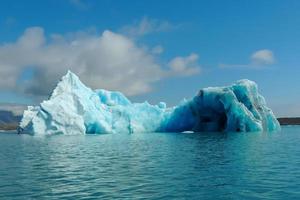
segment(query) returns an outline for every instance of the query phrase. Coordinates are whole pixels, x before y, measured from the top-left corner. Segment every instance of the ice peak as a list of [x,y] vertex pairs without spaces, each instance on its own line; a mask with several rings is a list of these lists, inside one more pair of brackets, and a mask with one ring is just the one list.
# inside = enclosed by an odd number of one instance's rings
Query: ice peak
[[82,90],[80,91],[91,90],[85,86],[80,80],[77,75],[72,72],[73,71],[68,70],[67,72],[61,79],[58,83],[51,96],[52,97],[54,97],[62,93],[67,92],[74,92],[74,90]]
[[65,74],[62,78],[62,81],[65,81],[71,84],[72,83],[81,82],[76,74],[75,75],[72,71],[68,70],[66,74],[66,76]]

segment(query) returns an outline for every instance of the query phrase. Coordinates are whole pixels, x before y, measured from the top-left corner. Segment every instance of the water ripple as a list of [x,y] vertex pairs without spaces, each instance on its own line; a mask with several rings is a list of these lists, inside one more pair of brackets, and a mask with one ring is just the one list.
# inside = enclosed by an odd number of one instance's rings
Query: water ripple
[[300,127],[289,127],[276,134],[258,133],[238,134],[208,133],[182,134],[162,133],[140,134],[110,134],[95,136],[66,136],[34,137],[25,135],[9,134],[0,134],[0,199],[141,199],[262,199],[298,199],[300,195],[300,149],[298,145],[300,141]]

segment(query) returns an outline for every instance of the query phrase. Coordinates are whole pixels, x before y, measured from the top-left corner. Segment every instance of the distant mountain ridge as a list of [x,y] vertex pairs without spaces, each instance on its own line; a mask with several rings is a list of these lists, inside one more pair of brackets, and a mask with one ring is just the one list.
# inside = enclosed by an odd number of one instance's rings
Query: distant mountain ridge
[[21,115],[14,115],[12,111],[0,110],[0,130],[15,130],[18,126],[19,123],[22,117]]
[[10,111],[1,111],[0,109],[0,124],[9,123],[18,122],[20,121],[22,116],[20,115],[21,116],[16,116]]

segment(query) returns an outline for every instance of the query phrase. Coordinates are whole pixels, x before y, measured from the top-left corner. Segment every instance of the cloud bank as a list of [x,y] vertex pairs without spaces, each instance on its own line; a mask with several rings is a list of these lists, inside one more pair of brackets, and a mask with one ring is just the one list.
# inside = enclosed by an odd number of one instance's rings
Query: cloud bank
[[169,77],[180,76],[189,76],[199,73],[198,55],[192,54],[186,57],[180,56],[176,57],[165,63],[160,63],[158,56],[163,52],[163,48],[159,46],[152,48],[148,48],[141,47],[133,39],[121,34],[106,30],[100,35],[84,32],[78,34],[74,33],[66,35],[53,34],[50,38],[46,38],[43,28],[39,27],[32,27],[25,30],[23,34],[14,42],[0,45],[0,89],[7,89],[28,94],[39,95],[47,95],[53,88],[61,76],[69,69],[79,75],[83,82],[93,88],[105,88],[111,90],[119,90],[123,92],[127,95],[137,95],[151,91],[153,83]]
[[274,63],[275,61],[275,59],[272,51],[267,49],[262,49],[264,50],[261,50],[254,52],[251,56],[252,63],[256,65],[269,65]]
[[23,105],[15,104],[8,104],[0,103],[0,111],[8,111],[12,112],[13,115],[17,116],[21,116],[23,113],[26,108],[27,110],[27,106]]
[[263,50],[259,50],[252,53],[250,57],[250,63],[246,64],[225,64],[223,63],[218,66],[221,68],[251,68],[258,69],[263,68],[269,65],[271,65],[275,63],[275,59],[274,55],[272,51],[268,49],[261,49]]

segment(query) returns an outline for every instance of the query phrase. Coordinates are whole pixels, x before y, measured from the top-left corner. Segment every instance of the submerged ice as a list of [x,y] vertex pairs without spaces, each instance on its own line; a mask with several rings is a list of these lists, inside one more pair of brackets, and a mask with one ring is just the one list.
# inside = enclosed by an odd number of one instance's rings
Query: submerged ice
[[76,75],[69,71],[59,82],[48,100],[44,101],[38,106],[30,106],[24,112],[20,127],[23,132],[34,134],[89,134],[108,133],[125,132],[129,133],[140,132],[173,132],[194,131],[196,132],[205,131],[244,132],[261,131],[274,131],[280,129],[279,123],[271,111],[266,105],[264,98],[258,92],[257,86],[254,82],[247,80],[241,80],[230,86],[226,87],[212,87],[201,89],[196,96],[189,100],[182,102],[177,106],[168,108],[165,103],[162,102],[157,105],[152,105],[147,102],[141,103],[133,103],[121,93],[104,90],[93,90],[85,86]]

